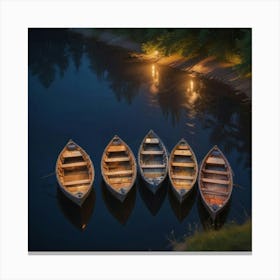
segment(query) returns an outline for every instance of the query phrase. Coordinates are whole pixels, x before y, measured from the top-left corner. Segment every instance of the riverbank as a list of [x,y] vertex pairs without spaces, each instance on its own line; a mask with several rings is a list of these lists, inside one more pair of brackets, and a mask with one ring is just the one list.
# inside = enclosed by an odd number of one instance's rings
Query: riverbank
[[173,251],[252,251],[252,239],[251,224],[251,220],[250,220],[241,225],[234,224],[225,226],[225,227],[217,231],[213,230],[209,231],[195,233],[193,236],[187,237],[182,241],[180,242],[173,241]]
[[163,65],[178,69],[201,77],[218,81],[227,85],[237,92],[244,93],[250,100],[252,96],[252,86],[251,77],[241,77],[232,63],[218,61],[214,56],[203,58],[197,57],[189,59],[179,55],[173,55],[169,56],[157,57],[154,55],[148,55],[144,54],[141,48],[141,44],[133,42],[124,36],[114,34],[110,31],[85,28],[78,28],[70,30],[79,33],[87,37],[92,37],[109,45],[125,48],[131,52],[131,59],[138,61],[144,61],[156,63],[160,65]]

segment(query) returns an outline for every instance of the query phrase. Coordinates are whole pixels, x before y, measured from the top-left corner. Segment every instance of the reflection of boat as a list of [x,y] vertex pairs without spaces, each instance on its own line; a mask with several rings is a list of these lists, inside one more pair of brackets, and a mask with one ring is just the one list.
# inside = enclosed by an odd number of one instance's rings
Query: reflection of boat
[[169,176],[171,183],[172,189],[177,197],[181,203],[193,187],[196,181],[198,172],[198,166],[196,157],[192,149],[185,139],[181,139],[174,148],[171,153],[169,161]]
[[85,230],[88,224],[93,212],[95,203],[95,193],[94,189],[92,190],[85,201],[81,207],[78,206],[71,201],[65,197],[60,189],[57,189],[57,199],[59,207],[64,215],[70,222],[72,224],[77,228],[81,230]]
[[106,184],[102,180],[101,186],[102,192],[102,196],[107,208],[112,215],[113,216],[118,220],[120,224],[125,225],[128,219],[131,214],[135,204],[136,196],[136,189],[134,186],[131,190],[127,195],[124,201],[122,202],[121,202],[114,196],[112,194],[106,187]]
[[226,158],[217,146],[214,146],[208,153],[204,158],[200,167],[199,176],[198,180],[200,193],[203,201],[213,220],[217,215],[225,206],[228,202],[231,196],[233,183],[232,176],[232,171],[230,166]]
[[168,165],[168,158],[167,151],[163,143],[159,137],[151,129],[143,140],[140,146],[138,153],[138,162],[141,175],[144,180],[153,193],[155,193],[162,182],[163,182],[167,175]]
[[170,202],[171,207],[179,222],[181,222],[187,217],[191,210],[193,206],[196,199],[197,193],[197,188],[195,187],[189,192],[188,193],[187,197],[185,198],[183,202],[179,202],[173,191],[172,192],[171,187],[168,192],[169,204]]
[[139,177],[138,184],[138,188],[140,195],[146,206],[150,212],[153,216],[156,216],[161,207],[166,195],[168,187],[168,182],[169,181],[165,180],[158,189],[156,193],[150,192],[152,191],[145,186],[145,182],[140,178]]
[[101,169],[103,178],[110,191],[121,201],[123,201],[135,182],[137,173],[136,161],[133,153],[126,143],[117,136],[114,136],[103,152],[101,163]]
[[85,200],[89,194],[94,180],[94,168],[90,158],[88,154],[79,146],[70,139],[59,155],[56,164],[56,175],[61,191],[71,200],[78,205],[82,205]]
[[231,202],[231,198],[229,201],[226,206],[225,206],[223,211],[218,214],[215,218],[215,220],[213,220],[211,216],[207,210],[205,208],[201,197],[199,197],[198,200],[197,204],[200,221],[202,225],[204,230],[213,230],[211,229],[217,230],[221,228],[225,223],[227,219],[229,213]]

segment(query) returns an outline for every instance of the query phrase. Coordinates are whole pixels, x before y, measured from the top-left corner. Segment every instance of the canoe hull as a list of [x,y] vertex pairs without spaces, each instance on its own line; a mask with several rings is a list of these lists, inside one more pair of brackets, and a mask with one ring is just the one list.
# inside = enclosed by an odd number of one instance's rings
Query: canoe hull
[[[160,187],[163,183],[167,176],[168,172],[168,152],[164,144],[157,134],[155,134],[153,130],[150,130],[141,143],[138,151],[138,155],[137,159],[138,159],[139,172],[144,182],[146,187],[153,193],[155,194]],[[149,180],[149,178],[145,176],[144,171],[144,165],[142,162],[141,152],[145,151],[146,152],[143,147],[144,147],[145,139],[150,137],[155,138],[156,138],[158,142],[157,142],[160,146],[161,150],[157,151],[154,152],[158,152],[162,153],[163,157],[163,161],[165,166],[165,169],[162,175]],[[159,167],[155,166],[155,169]]]
[[[207,154],[204,158],[200,167],[199,176],[198,183],[199,181],[199,190],[202,200],[203,204],[213,220],[215,220],[219,214],[225,209],[228,204],[231,197],[233,184],[232,171],[230,165],[228,161],[221,151],[217,146],[214,146]],[[208,179],[208,182],[212,180],[212,182],[216,184],[223,183],[224,186],[226,181],[227,182],[226,188],[227,187],[226,197],[223,201],[221,205],[211,205],[206,200],[204,192],[211,194],[211,188],[207,189],[203,188],[202,180]],[[225,170],[211,170],[211,174],[218,175],[222,174],[228,177],[228,179],[220,179],[215,178],[214,180],[206,177],[203,175],[206,164],[212,163],[213,159],[207,161],[208,158],[213,158],[213,151],[219,154],[220,159],[216,159],[215,164],[221,164],[222,160]],[[216,197],[224,193],[223,192],[218,194],[213,193]],[[205,173],[210,172],[209,170]]]
[[[93,187],[94,177],[95,179],[95,173],[94,166],[89,156],[85,151],[84,149],[83,149],[73,141],[70,139],[66,145],[62,150],[59,155],[56,164],[56,176],[60,189],[65,196],[74,203],[79,206],[81,206],[89,195]],[[61,161],[61,155],[65,155],[66,147],[69,145],[74,145],[75,149],[74,151],[78,151],[82,153],[80,154],[87,163],[89,167],[88,168],[88,173],[90,177],[89,182],[87,182],[86,187],[87,189],[75,194],[67,190],[63,183],[65,177],[61,176],[61,173],[59,176],[59,171],[61,167],[63,165]]]
[[[120,138],[116,134],[113,138],[105,148],[102,156],[101,163],[101,171],[104,182],[107,188],[113,196],[117,198],[119,201],[123,202],[130,191],[134,185],[136,180],[137,172],[136,161],[133,153],[129,146]],[[115,164],[120,164],[122,163],[121,159],[125,157],[129,159],[128,161],[126,158],[126,162],[129,162],[129,172],[131,168],[131,177],[118,177],[123,175],[123,172],[126,172],[127,169],[122,169],[125,167],[122,167],[118,170],[116,170],[118,174],[115,172],[108,174],[110,167],[108,163],[109,158],[109,163],[113,162]],[[108,156],[107,153],[112,153],[113,150],[119,152],[123,152],[126,154],[121,156],[118,160],[113,156]],[[119,188],[113,181],[115,179],[126,180],[129,178],[130,183],[122,182],[120,183],[123,184],[123,188]],[[109,175],[118,176],[113,178],[109,179]]]

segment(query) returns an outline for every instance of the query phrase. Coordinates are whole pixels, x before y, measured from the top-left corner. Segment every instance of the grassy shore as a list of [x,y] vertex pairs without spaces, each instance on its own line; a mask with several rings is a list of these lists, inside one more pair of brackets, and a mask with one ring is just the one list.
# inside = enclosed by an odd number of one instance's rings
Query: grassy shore
[[252,251],[252,241],[251,224],[251,220],[249,220],[241,225],[234,224],[228,225],[218,231],[213,230],[204,232],[197,232],[193,235],[189,237],[186,237],[183,241],[179,242],[173,242],[173,250],[178,251]]

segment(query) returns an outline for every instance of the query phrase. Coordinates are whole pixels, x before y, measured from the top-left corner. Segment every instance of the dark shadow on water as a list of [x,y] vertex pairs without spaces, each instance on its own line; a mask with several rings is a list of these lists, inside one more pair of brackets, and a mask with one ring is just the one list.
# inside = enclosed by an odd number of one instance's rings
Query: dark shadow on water
[[168,188],[168,178],[166,178],[155,194],[150,191],[143,179],[139,176],[138,180],[137,181],[137,185],[139,192],[140,195],[147,208],[153,216],[156,216],[160,209],[162,205],[166,195]]
[[231,200],[230,198],[229,202],[222,211],[223,212],[220,212],[214,222],[207,210],[203,204],[201,196],[199,195],[197,202],[197,206],[199,215],[200,221],[205,231],[212,230],[219,230],[224,225],[227,220],[227,219],[231,205]]
[[120,224],[125,225],[127,222],[133,210],[135,205],[136,195],[136,189],[134,185],[132,188],[127,195],[127,196],[123,202],[119,201],[108,189],[104,181],[102,180],[101,184],[102,196],[104,202],[108,210],[111,214]]
[[65,196],[59,188],[57,188],[57,199],[58,205],[66,219],[74,226],[78,229],[82,231],[84,231],[86,228],[89,222],[94,210],[95,203],[96,197],[94,187],[93,189],[86,200],[81,207],[75,204],[66,197]]
[[192,190],[182,203],[179,202],[171,188],[171,185],[168,191],[168,196],[169,202],[174,213],[180,223],[182,223],[185,218],[187,217],[191,210],[193,206],[197,196],[197,185],[196,183],[194,187]]

